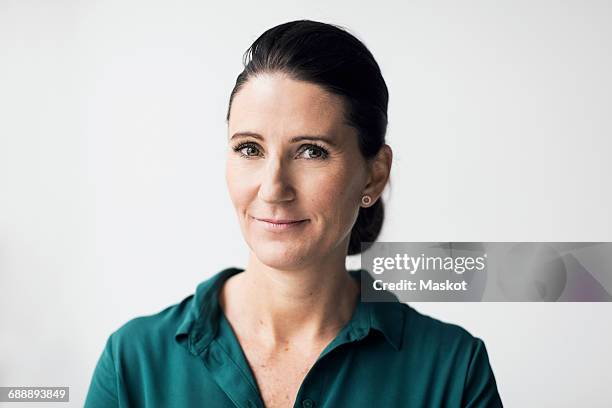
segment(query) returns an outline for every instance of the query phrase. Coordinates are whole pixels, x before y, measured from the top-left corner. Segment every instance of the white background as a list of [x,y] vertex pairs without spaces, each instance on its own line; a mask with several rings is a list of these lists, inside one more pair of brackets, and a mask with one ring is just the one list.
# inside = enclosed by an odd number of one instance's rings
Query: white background
[[[39,385],[70,386],[72,406],[82,406],[95,363],[109,334],[134,316],[155,313],[193,293],[198,283],[227,266],[245,266],[247,253],[223,178],[227,131],[225,117],[229,94],[241,67],[242,53],[266,28],[303,17],[343,25],[365,42],[379,62],[390,91],[388,142],[394,150],[391,188],[386,191],[388,213],[380,241],[612,241],[611,142],[612,7],[608,1],[380,1],[358,4],[354,1],[251,2],[157,1],[0,1],[0,386]],[[412,305],[419,311],[462,326],[485,341],[504,404],[509,407],[603,407],[612,405],[612,303],[421,303]]]

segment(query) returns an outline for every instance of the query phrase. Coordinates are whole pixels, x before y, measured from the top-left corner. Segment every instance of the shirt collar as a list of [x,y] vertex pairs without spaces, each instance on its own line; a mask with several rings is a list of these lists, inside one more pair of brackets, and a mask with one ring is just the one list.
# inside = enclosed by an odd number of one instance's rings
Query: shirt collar
[[[194,294],[185,300],[191,300],[184,318],[180,323],[175,334],[176,341],[180,343],[187,342],[187,348],[193,355],[200,355],[217,335],[221,310],[218,300],[219,291],[225,281],[233,275],[245,270],[240,268],[231,267],[223,270],[198,285]],[[390,343],[397,352],[401,349],[404,326],[404,313],[396,296],[388,292],[389,298],[386,302],[363,302],[361,298],[349,323],[349,330],[348,334],[351,341],[361,339],[369,335],[373,329],[383,334],[386,341]],[[348,271],[354,279],[372,279],[367,271],[362,269]]]

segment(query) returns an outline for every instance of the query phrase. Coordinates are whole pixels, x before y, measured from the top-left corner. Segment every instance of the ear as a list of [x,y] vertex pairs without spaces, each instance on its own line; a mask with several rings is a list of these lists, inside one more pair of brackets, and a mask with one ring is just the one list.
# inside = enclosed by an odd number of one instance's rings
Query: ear
[[364,188],[363,194],[369,194],[372,198],[372,202],[378,200],[384,189],[389,178],[393,157],[391,146],[384,144],[375,157],[370,160],[369,170],[370,174],[366,185]]

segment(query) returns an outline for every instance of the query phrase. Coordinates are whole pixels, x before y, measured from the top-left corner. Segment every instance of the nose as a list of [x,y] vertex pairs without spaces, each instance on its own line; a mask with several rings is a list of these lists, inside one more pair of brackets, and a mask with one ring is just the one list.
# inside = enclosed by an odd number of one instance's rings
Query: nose
[[295,198],[295,191],[291,183],[291,177],[282,157],[273,157],[268,160],[263,170],[262,168],[262,177],[258,195],[261,200],[270,203],[276,203],[290,201]]

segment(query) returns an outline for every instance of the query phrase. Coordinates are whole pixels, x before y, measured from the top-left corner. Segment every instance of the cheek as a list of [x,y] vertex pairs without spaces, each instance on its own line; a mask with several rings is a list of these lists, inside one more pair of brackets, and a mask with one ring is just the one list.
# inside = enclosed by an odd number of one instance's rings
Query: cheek
[[337,226],[339,228],[344,228],[346,224],[351,224],[353,219],[353,213],[356,208],[360,194],[358,190],[358,185],[348,172],[338,172],[332,176],[322,177],[309,183],[309,190],[307,194],[310,199],[312,210],[320,214],[329,224]]
[[253,190],[252,183],[250,179],[252,172],[245,172],[243,168],[229,160],[226,166],[225,178],[230,198],[236,208],[244,207],[249,200]]

